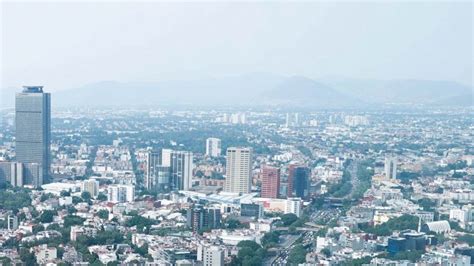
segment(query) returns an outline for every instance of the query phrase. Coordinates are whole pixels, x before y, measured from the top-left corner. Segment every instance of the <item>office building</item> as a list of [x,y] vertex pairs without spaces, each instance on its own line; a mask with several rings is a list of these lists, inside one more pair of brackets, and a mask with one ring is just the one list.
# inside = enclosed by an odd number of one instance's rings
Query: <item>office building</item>
[[[149,191],[154,192],[160,193],[169,192],[170,188],[170,167],[162,165],[160,153],[151,151],[147,154],[146,161],[146,171],[144,181],[145,188]],[[171,153],[168,154],[171,155]]]
[[110,185],[107,190],[108,190],[108,201],[110,202],[117,203],[132,202],[134,201],[135,193],[135,189],[133,185]]
[[297,197],[304,198],[308,197],[309,193],[310,177],[310,170],[308,167],[291,165],[289,170],[288,185],[288,197]]
[[300,121],[299,120],[299,114],[297,113],[292,113],[294,114],[288,113],[286,115],[285,127],[287,128],[300,126],[299,125]]
[[393,156],[387,156],[385,159],[385,166],[384,164],[385,172],[385,177],[388,179],[396,179],[397,173],[397,158]]
[[192,176],[193,166],[193,153],[186,151],[172,151],[170,155],[170,170],[171,186],[173,190],[183,190],[188,191],[192,186],[192,180],[193,174]]
[[84,180],[82,184],[82,192],[90,192],[88,193],[92,196],[91,197],[95,198],[98,196],[99,192],[99,181],[98,181],[94,179],[90,179],[88,180]]
[[221,154],[221,140],[217,138],[208,138],[206,141],[206,155],[212,157],[219,157]]
[[247,217],[252,217],[259,218],[263,217],[264,211],[263,207],[261,204],[249,203],[242,203],[241,205],[240,212],[240,216]]
[[294,214],[298,217],[300,217],[302,209],[302,199],[300,198],[289,198],[286,200],[285,213],[285,214],[289,213],[293,213]]
[[197,260],[202,262],[202,266],[223,266],[225,265],[224,261],[225,255],[225,249],[219,246],[213,245],[205,245],[201,244],[198,246],[197,255]]
[[[16,94],[15,116],[16,124],[16,158],[18,162],[25,163],[37,163],[40,169],[41,176],[35,178],[37,182],[48,182],[50,170],[50,150],[51,128],[51,107],[50,94],[43,92],[43,86],[24,86],[23,92]],[[39,186],[42,184],[30,184],[35,186]]]
[[291,197],[293,196],[293,192],[294,188],[293,185],[294,181],[294,169],[298,166],[294,164],[290,164],[288,167],[287,185],[286,191],[287,197]]
[[280,169],[275,167],[268,166],[264,166],[263,165],[261,174],[262,174],[261,196],[261,197],[266,198],[278,198],[279,194],[280,186]]
[[11,168],[12,163],[10,162],[6,162],[2,161],[1,163],[0,161],[0,187],[4,187],[7,182],[10,183],[11,177]]
[[7,220],[7,229],[10,230],[16,230],[18,228],[19,224],[19,220],[17,216],[15,215],[8,215]]
[[[44,183],[44,173],[41,164],[35,163],[22,163],[23,169],[23,185],[26,185],[38,188]],[[19,178],[18,174],[16,178]]]
[[168,149],[162,149],[161,154],[161,165],[165,167],[170,167],[171,165],[171,155],[173,151],[174,150]]
[[251,189],[251,167],[252,153],[251,148],[241,148],[231,147],[227,149],[226,170],[225,191],[235,193],[250,193]]
[[201,205],[193,206],[187,210],[187,226],[195,233],[200,232],[198,230],[219,228],[221,224],[221,212],[219,208],[205,208]]
[[14,187],[23,187],[24,185],[31,186],[36,188],[40,187],[43,183],[43,176],[42,169],[40,165],[36,163],[5,162],[0,162],[0,182],[6,182],[10,183]]

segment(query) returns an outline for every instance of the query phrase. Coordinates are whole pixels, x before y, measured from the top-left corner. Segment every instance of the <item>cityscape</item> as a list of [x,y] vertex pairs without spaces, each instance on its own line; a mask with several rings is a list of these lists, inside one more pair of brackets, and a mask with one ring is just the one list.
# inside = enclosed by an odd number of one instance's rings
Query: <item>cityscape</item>
[[[217,80],[172,81],[146,84],[110,82],[92,83],[82,88],[58,90],[42,83],[26,83],[14,86],[1,82],[2,96],[0,110],[0,265],[98,265],[195,266],[366,265],[375,266],[474,265],[474,102],[472,84],[460,79],[452,82],[403,79],[379,80],[339,83],[336,79],[256,73]],[[10,83],[30,82],[33,76]],[[471,7],[470,15],[472,20],[472,2],[459,2]],[[472,71],[472,58],[467,58],[469,66]],[[302,8],[314,8],[307,2]],[[51,75],[50,80],[62,80]],[[152,90],[155,85],[164,90]]]

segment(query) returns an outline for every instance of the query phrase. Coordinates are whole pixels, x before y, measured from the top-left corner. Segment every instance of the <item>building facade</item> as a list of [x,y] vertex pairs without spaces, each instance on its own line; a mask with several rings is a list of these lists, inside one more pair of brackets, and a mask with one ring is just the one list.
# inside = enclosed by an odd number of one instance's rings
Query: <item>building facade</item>
[[221,154],[221,140],[217,138],[208,138],[206,141],[206,155],[212,157],[219,157]]
[[235,193],[250,193],[251,189],[251,168],[252,152],[251,148],[243,148],[231,147],[227,149],[226,168],[226,172],[225,191]]
[[192,186],[193,155],[192,152],[184,151],[172,151],[170,155],[170,170],[171,186],[173,190],[183,190],[188,191]]
[[16,94],[15,114],[16,132],[16,161],[23,163],[34,163],[39,164],[41,176],[36,179],[45,183],[49,182],[50,166],[51,114],[51,98],[49,93],[43,93],[43,86],[24,86],[23,92]]
[[261,174],[262,174],[261,196],[261,197],[266,198],[277,198],[279,197],[280,185],[280,169],[275,167],[268,166],[264,166],[263,165]]
[[385,170],[385,175],[386,179],[396,179],[397,173],[397,158],[393,156],[388,156],[385,158],[385,162],[384,166]]

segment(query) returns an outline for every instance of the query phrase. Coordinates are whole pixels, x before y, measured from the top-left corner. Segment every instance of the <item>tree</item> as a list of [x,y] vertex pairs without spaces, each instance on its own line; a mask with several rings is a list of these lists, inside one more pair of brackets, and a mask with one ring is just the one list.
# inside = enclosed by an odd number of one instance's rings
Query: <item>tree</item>
[[390,235],[394,231],[399,231],[409,229],[416,230],[418,227],[419,217],[405,214],[399,217],[390,219],[390,220],[382,224],[378,225],[374,227],[370,227],[366,224],[359,224],[359,227],[362,231],[380,236],[386,236]]
[[69,215],[64,218],[64,225],[65,227],[69,227],[75,225],[82,225],[84,221],[84,219],[78,216],[73,215]]
[[266,251],[260,245],[253,241],[249,241],[248,240],[244,241],[240,241],[237,246],[239,249],[238,255],[237,256],[236,261],[232,262],[237,265],[254,266],[258,266],[262,264],[262,261],[265,256]]
[[241,228],[242,226],[241,222],[235,219],[231,219],[227,220],[226,224],[226,228],[229,229],[234,229]]
[[98,194],[97,199],[97,200],[101,201],[105,201],[107,200],[107,196],[103,193],[102,192]]
[[327,248],[323,248],[321,251],[322,254],[326,257],[330,257],[331,255],[331,251]]
[[85,201],[87,202],[91,200],[91,194],[87,191],[83,191],[81,194],[81,198]]
[[280,231],[273,231],[265,233],[261,240],[263,246],[267,248],[275,245],[279,243],[280,233],[281,235]]
[[43,225],[39,224],[35,225],[33,227],[33,234],[35,234],[41,231],[44,231],[45,229]]
[[41,214],[39,219],[41,223],[49,223],[53,222],[54,215],[58,214],[55,212],[57,211],[48,210],[46,210]]
[[37,265],[35,257],[33,253],[29,252],[30,251],[26,248],[21,248],[20,251],[20,257],[21,261],[25,263],[27,265]]
[[283,224],[283,225],[288,226],[295,222],[298,218],[295,214],[291,213],[289,213],[281,216],[281,220]]
[[109,211],[105,210],[99,210],[97,213],[98,217],[102,219],[108,219],[109,215]]
[[62,197],[66,197],[71,196],[71,195],[70,191],[66,191],[64,190],[60,192],[60,196]]
[[288,259],[288,263],[292,265],[294,264],[297,265],[306,261],[306,254],[307,252],[305,248],[300,244],[298,244],[291,250]]

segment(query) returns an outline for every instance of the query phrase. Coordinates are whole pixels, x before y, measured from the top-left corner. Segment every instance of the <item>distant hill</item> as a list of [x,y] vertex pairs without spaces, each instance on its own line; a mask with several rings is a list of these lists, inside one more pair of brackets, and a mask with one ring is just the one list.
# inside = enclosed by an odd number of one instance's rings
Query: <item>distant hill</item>
[[289,78],[288,78],[274,88],[273,88],[262,93],[261,98],[264,99],[264,104],[275,105],[299,106],[302,107],[322,107],[326,108],[335,107],[346,107],[355,105],[357,103],[357,99],[340,92],[325,84],[302,76],[294,76]]
[[[344,79],[331,78],[327,79],[320,79],[326,84],[343,93],[370,102],[377,103],[412,104],[430,104],[443,103],[443,105],[455,105],[460,96],[468,96],[473,94],[472,88],[452,81],[415,80],[372,80],[350,79]],[[471,101],[470,105],[474,105]],[[467,98],[472,99],[472,96]]]
[[[288,77],[266,73],[253,73],[245,75],[211,79],[163,81],[159,82],[128,82],[104,81],[88,84],[82,87],[54,92],[52,99],[53,106],[135,106],[171,104],[176,105],[215,106],[263,106],[301,107],[318,108],[334,108],[358,106],[371,106],[375,107],[385,104],[420,104],[440,106],[473,106],[473,88],[451,81],[411,80],[369,80],[338,78],[323,78],[316,80],[301,76]],[[22,89],[7,88],[1,90],[0,101],[3,107],[14,107],[14,94]]]

